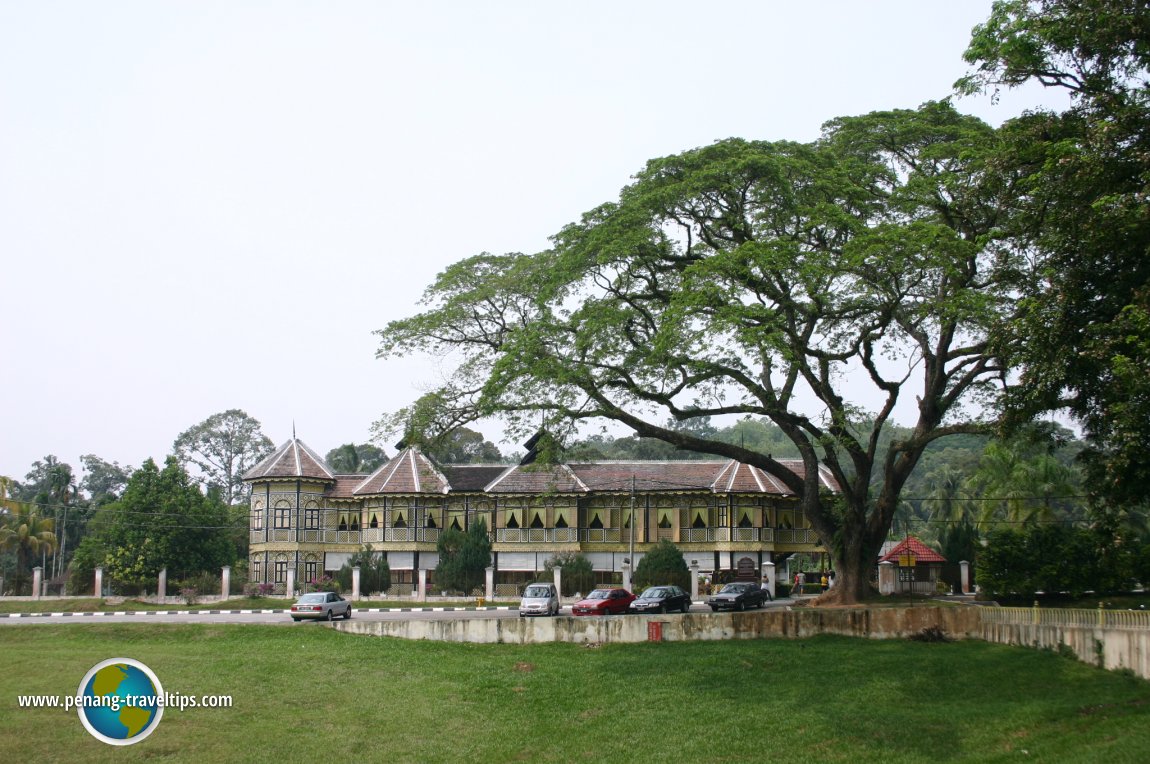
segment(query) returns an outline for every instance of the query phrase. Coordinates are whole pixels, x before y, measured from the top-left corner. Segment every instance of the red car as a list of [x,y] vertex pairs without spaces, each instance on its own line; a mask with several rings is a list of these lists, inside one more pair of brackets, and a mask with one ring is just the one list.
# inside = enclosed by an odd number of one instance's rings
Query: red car
[[631,602],[635,600],[637,596],[621,588],[602,588],[594,590],[584,599],[574,604],[572,608],[573,615],[607,615],[613,613],[626,613]]

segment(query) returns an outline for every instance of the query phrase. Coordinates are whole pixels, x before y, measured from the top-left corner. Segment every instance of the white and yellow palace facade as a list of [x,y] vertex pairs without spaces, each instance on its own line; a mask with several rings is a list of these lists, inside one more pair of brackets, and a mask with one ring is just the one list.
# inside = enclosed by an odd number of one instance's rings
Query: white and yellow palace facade
[[[466,529],[483,519],[492,540],[496,588],[503,594],[538,577],[546,562],[559,553],[579,553],[589,559],[599,581],[610,582],[625,564],[636,565],[648,549],[665,538],[675,543],[702,572],[757,571],[780,554],[824,551],[806,522],[793,492],[765,471],[733,461],[614,461],[536,465],[438,465],[416,448],[408,446],[370,475],[336,475],[321,457],[294,437],[243,477],[250,486],[249,575],[251,582],[274,584],[281,591],[289,577],[302,584],[338,570],[356,552],[366,548],[387,555],[394,593],[410,593],[421,569],[433,584],[439,534],[446,528]],[[820,479],[828,490],[837,489],[830,475],[821,470]],[[786,466],[801,472],[798,461]]]

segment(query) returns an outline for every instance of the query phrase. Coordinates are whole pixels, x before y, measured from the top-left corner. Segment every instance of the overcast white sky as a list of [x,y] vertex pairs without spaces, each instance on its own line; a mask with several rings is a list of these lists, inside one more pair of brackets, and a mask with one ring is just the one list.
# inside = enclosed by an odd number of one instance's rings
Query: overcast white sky
[[[921,104],[950,94],[972,26],[988,16],[991,0],[744,2],[243,2],[71,2],[0,0],[0,472],[21,480],[33,461],[53,453],[79,470],[81,453],[136,466],[147,457],[164,458],[177,434],[216,412],[239,407],[258,419],[277,446],[293,431],[321,454],[344,442],[365,442],[374,419],[415,399],[436,375],[424,362],[376,361],[373,330],[413,312],[418,296],[445,265],[481,251],[538,251],[563,225],[615,195],[647,160],[728,138],[812,140],[828,118]],[[997,124],[1045,96],[1033,92],[959,101],[960,108]]]

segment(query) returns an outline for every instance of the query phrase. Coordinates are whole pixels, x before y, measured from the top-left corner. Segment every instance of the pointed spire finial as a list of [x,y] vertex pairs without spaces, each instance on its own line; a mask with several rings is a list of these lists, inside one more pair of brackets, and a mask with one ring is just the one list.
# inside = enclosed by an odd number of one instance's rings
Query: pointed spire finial
[[293,424],[292,437],[293,441],[297,439],[296,436],[296,426],[293,418]]

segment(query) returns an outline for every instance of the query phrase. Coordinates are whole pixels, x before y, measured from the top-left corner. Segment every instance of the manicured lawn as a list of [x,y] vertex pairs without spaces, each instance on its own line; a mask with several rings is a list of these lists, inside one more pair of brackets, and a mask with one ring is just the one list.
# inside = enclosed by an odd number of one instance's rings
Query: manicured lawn
[[[290,628],[260,626],[105,624],[0,626],[0,731],[6,761],[243,761],[536,762],[599,761],[754,762],[1145,761],[1150,748],[1150,683],[1125,674],[1105,672],[1052,653],[973,642],[934,644],[840,638],[587,646],[553,644],[533,646],[440,644],[345,635],[318,625]],[[152,667],[168,693],[233,695],[234,709],[168,709],[155,733],[136,745],[114,749],[88,736],[73,711],[19,709],[18,694],[74,694],[82,676],[100,660],[131,657]]]

